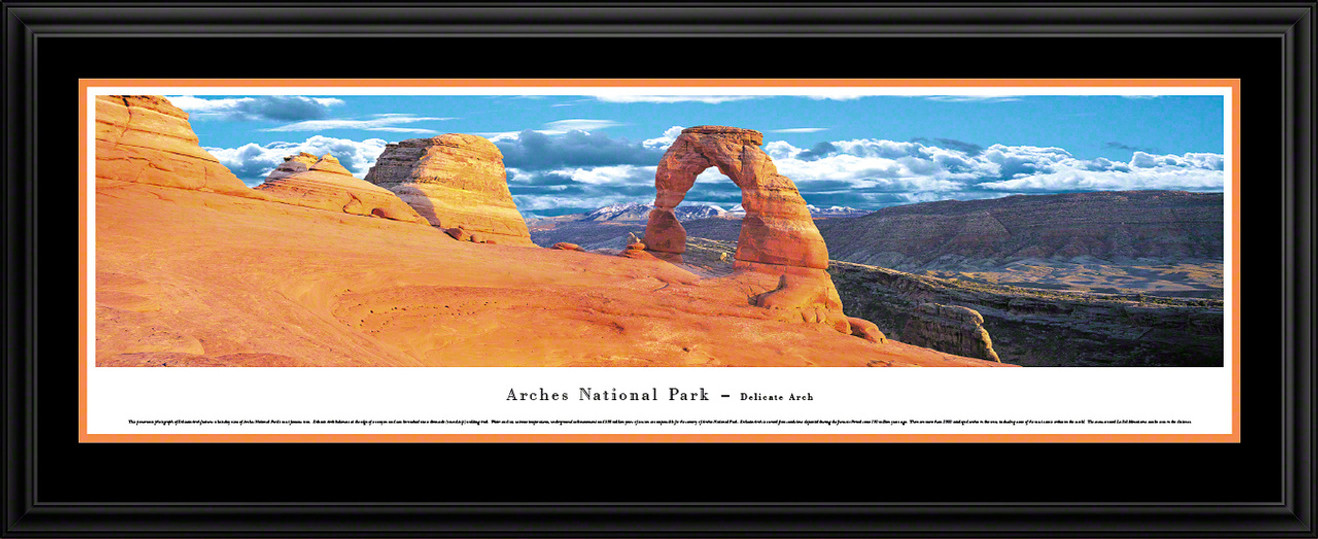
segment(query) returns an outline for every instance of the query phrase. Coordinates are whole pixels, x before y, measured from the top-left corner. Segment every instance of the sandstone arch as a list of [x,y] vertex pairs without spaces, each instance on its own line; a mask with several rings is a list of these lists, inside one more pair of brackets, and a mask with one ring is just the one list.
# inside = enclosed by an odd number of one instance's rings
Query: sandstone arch
[[851,333],[851,326],[842,308],[841,300],[829,274],[827,248],[795,184],[788,178],[779,174],[770,157],[761,150],[763,135],[753,130],[722,126],[700,126],[684,129],[661,159],[656,174],[656,199],[647,224],[644,242],[648,250],[669,261],[680,262],[685,249],[686,233],[673,210],[685,197],[699,174],[710,167],[715,167],[741,188],[744,214],[733,265],[739,271],[734,277],[745,285],[750,303],[774,311],[784,320],[827,324],[840,332]]
[[733,181],[742,190],[742,205],[746,212],[739,236],[735,258],[740,265],[763,264],[823,269],[827,268],[828,255],[826,245],[794,183],[788,178],[779,174],[770,157],[761,150],[763,135],[753,130],[722,126],[700,126],[685,129],[669,148],[659,163],[655,181],[657,193],[654,210],[650,213],[645,236],[648,249],[669,260],[680,261],[685,248],[686,232],[672,211],[684,198],[699,174],[712,166]]

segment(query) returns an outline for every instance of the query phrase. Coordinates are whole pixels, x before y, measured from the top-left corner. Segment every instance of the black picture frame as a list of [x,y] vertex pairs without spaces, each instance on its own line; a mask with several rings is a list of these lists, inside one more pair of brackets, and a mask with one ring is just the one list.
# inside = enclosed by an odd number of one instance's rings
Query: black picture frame
[[[357,3],[321,1],[268,4],[198,2],[4,3],[4,417],[4,537],[199,536],[380,537],[775,536],[1315,537],[1313,369],[1314,2],[1247,3],[760,3]],[[662,75],[719,76],[729,68],[719,52],[677,44],[795,44],[819,41],[943,46],[958,39],[1022,56],[1060,54],[1050,45],[1109,46],[1115,55],[1152,50],[1155,59],[1198,61],[1192,67],[1073,65],[1052,70],[1057,77],[1139,77],[1182,70],[1173,76],[1244,78],[1244,107],[1246,180],[1257,202],[1245,211],[1265,223],[1245,234],[1261,239],[1245,259],[1257,266],[1247,290],[1256,332],[1246,374],[1242,444],[1082,444],[927,447],[910,445],[644,445],[449,446],[350,444],[310,447],[293,444],[77,444],[67,339],[59,329],[72,323],[67,277],[69,225],[56,204],[71,163],[59,142],[77,131],[67,117],[70,75],[147,77],[166,64],[172,76],[305,76],[319,67],[281,62],[236,62],[274,44],[291,59],[310,58],[356,39],[379,46],[439,37],[482,43],[547,44],[577,55],[559,65],[523,60],[515,77],[541,77],[562,69],[578,77],[640,77],[660,67],[600,62],[598,42],[636,39],[675,47],[692,65]],[[1003,61],[923,66],[893,57],[897,77],[999,77],[1029,70]],[[496,73],[482,58],[448,57],[452,71],[467,76]],[[230,54],[211,67],[178,61],[221,41]],[[971,476],[953,474],[952,456],[994,454]],[[1260,56],[1213,63],[1193,55],[1227,52],[1237,45]],[[403,62],[380,59],[371,69],[412,78]],[[117,44],[138,54],[125,60],[89,44]],[[620,471],[601,466],[620,457],[642,464]],[[451,457],[451,467],[423,463],[435,454]],[[734,76],[771,69],[732,66]],[[76,48],[88,65],[70,65]],[[1127,473],[1125,490],[1110,474]]]

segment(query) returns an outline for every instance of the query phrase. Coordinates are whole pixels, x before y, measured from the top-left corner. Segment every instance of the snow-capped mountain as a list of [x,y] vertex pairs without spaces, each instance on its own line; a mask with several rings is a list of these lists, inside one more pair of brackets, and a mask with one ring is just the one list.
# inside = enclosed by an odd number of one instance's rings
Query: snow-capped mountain
[[[654,209],[653,205],[634,202],[629,203],[615,204],[599,208],[581,216],[577,221],[592,221],[596,222],[615,221],[636,221],[643,222],[648,220],[650,211]],[[712,217],[723,216],[727,211],[718,206],[697,204],[680,204],[674,211],[680,221],[684,221]]]
[[631,202],[632,203],[615,204],[599,208],[584,215],[577,221],[643,221],[648,219],[649,212],[653,209],[653,205]]
[[817,218],[824,217],[856,217],[869,214],[872,211],[855,208],[842,206],[833,206],[825,208],[821,208],[813,205],[807,204],[807,208],[810,212],[812,216]]
[[[583,214],[564,215],[550,220],[562,222],[646,222],[654,205],[637,202],[630,202],[608,205]],[[683,222],[714,217],[737,219],[744,217],[745,212],[740,203],[729,210],[717,205],[684,203],[677,206],[674,210],[679,220]],[[868,210],[839,206],[823,208],[807,205],[812,216],[817,218],[854,217],[869,214]]]
[[[863,209],[841,206],[833,206],[825,208],[807,204],[807,208],[813,217],[817,218],[834,217],[856,217],[869,214],[872,211]],[[725,217],[744,217],[746,210],[739,204],[726,211]]]
[[684,221],[714,217],[721,217],[729,213],[719,206],[713,205],[695,205],[683,204],[676,207],[674,211],[680,221]]

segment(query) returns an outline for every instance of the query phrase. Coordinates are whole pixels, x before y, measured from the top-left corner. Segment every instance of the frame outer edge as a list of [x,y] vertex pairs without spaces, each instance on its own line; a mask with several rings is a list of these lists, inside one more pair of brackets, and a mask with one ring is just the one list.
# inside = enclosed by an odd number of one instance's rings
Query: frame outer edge
[[[618,3],[551,2],[535,4],[533,11],[524,3],[479,4],[383,3],[370,7],[330,2],[230,3],[180,0],[173,2],[107,2],[100,5],[69,2],[12,2],[13,8],[37,31],[112,33],[116,35],[165,35],[185,31],[191,34],[272,34],[271,25],[305,25],[315,31],[301,34],[350,35],[377,33],[382,29],[401,34],[437,32],[470,35],[522,33],[568,35],[635,35],[637,19],[644,21],[645,33],[682,34],[814,34],[819,32],[896,33],[899,26],[911,33],[965,32],[972,28],[983,34],[1035,32],[1047,26],[1060,35],[1078,33],[1126,34],[1169,33],[1237,33],[1244,26],[1255,32],[1282,33],[1308,12],[1303,3],[1276,4],[1169,2],[1151,6],[1046,2],[1035,5],[978,3],[927,5],[909,2],[876,5],[872,2],[846,3],[763,2],[739,4],[723,2],[680,4],[630,1]],[[207,20],[207,29],[190,25],[197,20]],[[1040,17],[1040,9],[1049,9],[1046,21]]]
[[34,508],[31,443],[34,439],[31,420],[31,395],[30,363],[33,359],[28,320],[32,320],[30,290],[22,284],[31,281],[31,264],[35,257],[29,238],[30,215],[23,202],[31,192],[33,179],[26,169],[30,139],[29,129],[32,104],[25,93],[30,83],[32,46],[35,32],[8,7],[4,6],[3,40],[5,49],[4,62],[4,118],[6,126],[3,133],[4,159],[4,240],[9,247],[6,251],[4,293],[4,367],[2,371],[6,426],[3,431],[5,454],[8,463],[4,478],[3,526],[10,531]]
[[1292,261],[1294,269],[1294,323],[1293,346],[1294,370],[1292,374],[1293,416],[1286,432],[1293,451],[1288,460],[1293,472],[1287,477],[1289,490],[1288,501],[1296,517],[1313,536],[1315,528],[1314,441],[1314,399],[1313,332],[1313,276],[1314,184],[1318,179],[1315,174],[1313,155],[1315,144],[1313,118],[1315,107],[1313,60],[1315,56],[1314,21],[1313,9],[1308,9],[1287,34],[1289,63],[1287,71],[1293,78],[1287,85],[1291,140],[1287,140],[1287,149],[1294,152],[1287,164],[1295,168],[1288,171],[1287,183],[1293,187],[1292,225],[1295,255]]
[[[54,34],[103,29],[123,13],[111,5],[41,6],[30,2],[2,6],[5,19],[1,37],[6,47],[4,72],[5,128],[3,133],[5,202],[6,279],[3,291],[5,363],[3,368],[6,424],[3,434],[8,465],[4,477],[4,536],[87,535],[90,528],[70,528],[79,517],[108,526],[96,532],[139,535],[194,535],[204,530],[225,535],[256,535],[262,532],[236,531],[217,516],[238,515],[243,526],[267,524],[265,536],[280,528],[296,535],[412,535],[418,533],[473,536],[512,533],[529,536],[562,535],[638,534],[641,528],[617,518],[623,514],[663,526],[674,534],[684,530],[697,535],[724,515],[695,508],[668,508],[668,515],[679,513],[690,518],[683,523],[671,521],[660,507],[626,508],[602,519],[595,530],[582,532],[586,517],[607,515],[607,508],[520,508],[560,524],[552,530],[497,521],[497,517],[518,511],[515,507],[475,508],[472,515],[455,508],[440,508],[426,521],[431,525],[483,521],[480,531],[459,532],[449,526],[433,529],[398,523],[346,534],[300,528],[288,515],[299,514],[324,525],[340,517],[344,523],[362,519],[382,524],[381,518],[399,512],[389,507],[351,508],[276,506],[232,508],[210,507],[36,506],[34,487],[34,370],[35,288],[21,285],[35,282],[35,213],[25,201],[34,200],[35,165],[34,140],[36,41],[39,31]],[[1284,68],[1286,182],[1292,196],[1287,213],[1291,275],[1285,286],[1291,289],[1288,360],[1294,360],[1284,381],[1290,390],[1286,414],[1287,467],[1285,508],[1226,506],[1209,511],[1177,508],[1177,516],[1204,515],[1204,520],[1162,528],[1148,519],[1166,512],[1148,508],[1112,513],[1107,508],[1085,507],[1069,516],[1079,522],[1085,515],[1124,514],[1134,517],[1117,525],[1118,530],[1144,523],[1150,533],[1208,536],[1227,533],[1275,537],[1314,537],[1315,492],[1312,456],[1314,445],[1312,326],[1313,190],[1313,92],[1314,25],[1312,4],[1263,7],[1266,16],[1248,22],[1251,32],[1285,29],[1284,18],[1291,23],[1283,38]],[[747,524],[752,517],[761,525],[804,511],[820,513],[820,524],[834,523],[833,534],[886,533],[859,524],[849,517],[867,516],[870,522],[883,518],[884,510],[837,507],[731,509],[731,521]],[[482,34],[495,29],[534,28],[547,21],[551,25],[615,24],[620,11],[606,8],[615,20],[594,19],[561,9],[540,20],[508,16],[467,33]],[[166,15],[125,21],[160,34],[176,32],[178,25],[218,11],[237,13],[255,6],[218,8],[210,5],[158,11]],[[995,517],[993,508],[977,508],[951,516],[937,530],[924,526],[911,530],[923,534],[964,533],[965,526],[980,518]],[[1132,533],[1079,526],[1050,534],[1110,536]],[[217,22],[229,33],[256,32],[256,24],[221,17]],[[171,514],[191,523],[192,529],[176,528],[146,515],[165,516]],[[1188,25],[1220,29],[1229,22],[1202,15]],[[650,28],[677,27],[687,21],[652,15]],[[1238,6],[1203,6],[1200,11],[1181,6],[1191,13],[1236,13]],[[809,16],[825,23],[805,26],[816,29],[840,24],[827,13],[810,12]],[[1080,32],[1097,21],[1096,14],[1082,11],[1080,24],[1065,29]],[[913,508],[897,521],[932,515],[929,508]],[[1203,533],[1203,522],[1238,523]],[[781,535],[795,526],[774,529],[762,528],[761,535]],[[920,14],[907,14],[908,19],[894,24],[922,24]],[[1066,513],[1068,508],[1042,508],[1044,514]],[[1013,29],[1042,27],[1016,20]],[[724,20],[717,19],[705,29],[718,31]],[[468,6],[467,15],[493,12]],[[986,13],[987,5],[966,8],[969,12]],[[806,528],[797,528],[795,535],[821,535],[820,531],[802,533]],[[1021,532],[1017,531],[980,533],[982,537]],[[155,9],[165,5],[138,3],[136,7]],[[1123,6],[1117,10],[1128,13],[1140,6]],[[892,30],[869,25],[870,33]],[[305,6],[296,6],[305,24]],[[765,25],[778,32],[786,25]],[[348,13],[334,8],[336,18]],[[1166,24],[1155,15],[1153,24]],[[994,17],[1009,22],[1008,14]],[[274,10],[291,9],[286,3]],[[367,21],[386,25],[390,21]]]

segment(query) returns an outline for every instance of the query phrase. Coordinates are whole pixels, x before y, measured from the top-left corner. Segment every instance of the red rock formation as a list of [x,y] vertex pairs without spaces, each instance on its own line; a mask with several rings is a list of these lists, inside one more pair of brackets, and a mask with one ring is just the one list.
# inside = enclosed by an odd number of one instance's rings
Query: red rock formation
[[881,344],[886,342],[886,337],[882,331],[872,322],[859,318],[849,316],[848,320],[850,324],[852,335],[860,337],[877,344]]
[[[771,310],[751,305],[740,281],[702,278],[667,262],[586,255],[574,256],[537,249],[471,245],[447,240],[440,229],[385,219],[365,219],[277,201],[268,191],[250,190],[245,199],[225,194],[219,164],[159,148],[178,141],[151,140],[152,145],[118,144],[124,133],[108,132],[97,141],[124,162],[98,173],[95,195],[95,366],[114,366],[469,366],[590,367],[771,366],[1000,366],[894,342],[878,347],[866,341],[800,324],[779,324],[776,314],[791,314],[798,295],[813,301],[828,301],[828,292],[796,293],[792,279],[763,303],[788,309]],[[332,161],[296,156],[272,176],[271,183],[292,186],[306,173],[346,176]],[[482,231],[471,239],[502,240]],[[816,269],[780,266],[783,273]],[[778,275],[747,272],[774,282]],[[183,172],[173,179],[162,167]],[[627,252],[648,255],[642,248]]]
[[426,223],[424,218],[390,191],[356,178],[332,156],[328,154],[318,159],[313,155],[305,153],[286,157],[284,162],[269,174],[265,182],[258,189],[280,202],[357,215],[381,217],[405,222]]
[[463,134],[447,134],[431,138],[411,139],[389,144],[365,177],[366,181],[392,191],[434,226],[444,228],[461,227],[468,232],[501,244],[533,246],[525,223],[512,199],[507,183],[501,153],[497,147],[482,137]]
[[739,272],[738,277],[752,294],[751,303],[780,312],[781,319],[825,324],[843,333],[851,333],[851,328],[834,285],[826,270],[828,263],[827,247],[794,183],[778,173],[769,156],[761,150],[762,134],[752,130],[721,126],[701,126],[684,129],[661,159],[656,174],[657,197],[645,231],[645,244],[656,256],[679,263],[685,250],[686,234],[674,211],[701,172],[713,166],[742,189],[742,206],[746,210],[738,240],[734,266]]
[[121,181],[214,192],[256,198],[265,198],[261,194],[249,188],[216,159],[202,148],[188,121],[188,114],[160,96],[97,96],[95,104],[96,148],[96,177],[98,181]]
[[646,251],[637,249],[626,249],[618,255],[623,257],[640,260],[652,260],[657,261],[661,259]]
[[686,234],[674,211],[701,172],[713,165],[742,189],[744,217],[735,258],[740,261],[825,269],[828,261],[827,249],[798,190],[789,178],[779,175],[769,156],[760,149],[763,138],[758,131],[722,126],[700,126],[685,129],[661,159],[656,174],[656,209],[651,212],[645,236],[649,250],[679,255],[685,251]]
[[460,227],[443,229],[445,233],[454,239],[460,241],[472,241],[472,235],[463,228]]

